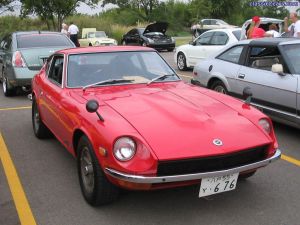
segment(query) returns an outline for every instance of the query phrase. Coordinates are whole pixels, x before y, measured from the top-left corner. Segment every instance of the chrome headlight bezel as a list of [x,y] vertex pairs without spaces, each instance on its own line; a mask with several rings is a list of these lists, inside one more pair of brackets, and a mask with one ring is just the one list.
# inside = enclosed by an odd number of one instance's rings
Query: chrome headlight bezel
[[132,159],[136,153],[136,151],[137,147],[135,142],[132,138],[128,137],[119,137],[115,142],[113,148],[113,154],[115,158],[119,161],[124,162],[126,162]]

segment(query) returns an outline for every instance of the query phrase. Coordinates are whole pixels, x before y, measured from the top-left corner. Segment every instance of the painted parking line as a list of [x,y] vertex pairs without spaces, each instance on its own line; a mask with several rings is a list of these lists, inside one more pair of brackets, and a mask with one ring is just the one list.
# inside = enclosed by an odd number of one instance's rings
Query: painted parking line
[[36,225],[36,222],[27,199],[21,183],[14,165],[1,133],[0,134],[0,157],[4,170],[10,189],[17,211],[20,221],[22,225]]
[[294,158],[290,157],[286,155],[283,155],[282,153],[281,158],[282,159],[288,162],[300,167],[300,160],[298,160]]
[[194,77],[190,76],[184,75],[177,73],[178,75],[184,77],[192,79]]
[[30,109],[31,109],[31,106],[24,106],[20,107],[16,107],[4,108],[0,108],[0,111],[4,111],[15,110]]

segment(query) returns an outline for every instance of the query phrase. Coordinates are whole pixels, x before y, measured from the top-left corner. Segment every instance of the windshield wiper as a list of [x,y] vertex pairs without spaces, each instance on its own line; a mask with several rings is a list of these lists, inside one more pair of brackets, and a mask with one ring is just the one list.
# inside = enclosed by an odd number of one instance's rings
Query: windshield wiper
[[90,84],[83,87],[83,91],[84,90],[90,87],[101,85],[110,84],[125,83],[130,83],[134,81],[135,80],[125,79],[108,79],[106,80]]
[[163,80],[168,77],[173,76],[175,76],[175,74],[163,74],[165,75],[161,75],[159,76],[154,78],[147,83],[147,85],[148,85],[155,81],[159,80]]

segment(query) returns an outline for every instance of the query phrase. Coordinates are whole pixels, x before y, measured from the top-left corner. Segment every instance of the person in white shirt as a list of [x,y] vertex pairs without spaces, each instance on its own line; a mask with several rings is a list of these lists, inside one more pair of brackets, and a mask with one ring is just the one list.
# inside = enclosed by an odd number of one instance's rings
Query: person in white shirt
[[280,37],[281,36],[279,32],[278,33],[278,29],[276,25],[277,24],[270,24],[269,26],[269,30],[265,33],[273,35],[271,36],[274,37]]
[[74,24],[72,23],[74,22],[70,22],[70,27],[69,25],[68,32],[69,36],[72,41],[76,46],[76,47],[80,47],[80,45],[78,41],[78,34],[79,30],[77,26]]
[[299,22],[297,14],[296,12],[292,12],[291,14],[290,12],[289,18],[292,22],[292,23],[289,27],[288,24],[288,19],[286,16],[284,19],[284,28],[285,32],[289,32],[292,37],[300,38],[300,20]]

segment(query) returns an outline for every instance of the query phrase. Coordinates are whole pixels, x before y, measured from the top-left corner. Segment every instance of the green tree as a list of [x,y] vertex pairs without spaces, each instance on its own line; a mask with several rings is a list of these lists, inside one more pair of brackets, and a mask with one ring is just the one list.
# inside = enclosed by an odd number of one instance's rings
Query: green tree
[[48,28],[50,31],[50,25],[49,21],[51,21],[52,25],[52,27],[56,30],[60,30],[60,27],[62,22],[66,17],[74,14],[75,12],[76,7],[79,6],[80,2],[82,2],[88,5],[93,6],[96,2],[97,4],[98,0],[20,0],[22,4],[21,13],[22,16],[24,17],[31,14],[34,14],[40,17],[42,21],[46,22]]
[[102,6],[104,6],[109,3],[117,5],[120,9],[129,8],[137,9],[141,9],[145,14],[147,18],[149,18],[154,8],[158,6],[159,4],[159,0],[103,0],[102,2]]
[[15,1],[13,0],[0,0],[0,15],[5,12],[8,11],[12,11],[14,6],[12,3]]

